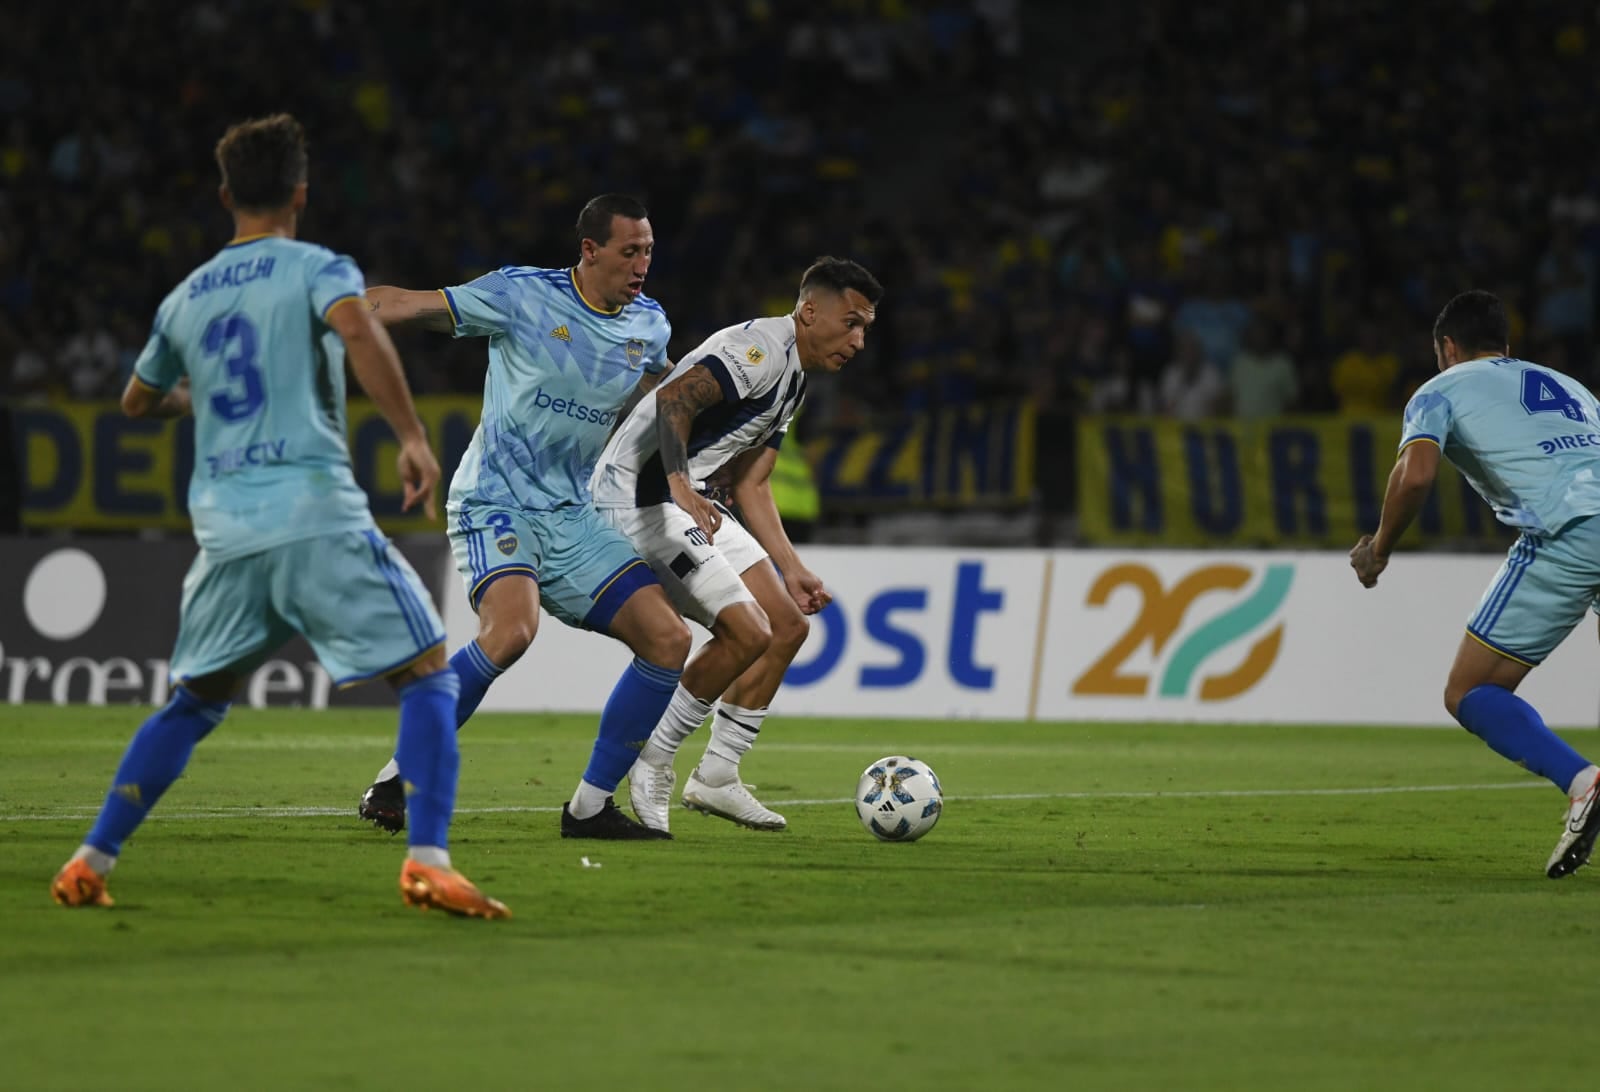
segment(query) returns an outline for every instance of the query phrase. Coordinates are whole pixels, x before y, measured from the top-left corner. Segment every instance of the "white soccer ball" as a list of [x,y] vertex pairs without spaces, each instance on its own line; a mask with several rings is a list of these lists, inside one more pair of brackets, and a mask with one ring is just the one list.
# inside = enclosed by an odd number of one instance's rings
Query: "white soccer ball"
[[859,780],[855,797],[857,816],[867,831],[882,841],[899,842],[916,841],[934,828],[942,812],[942,789],[936,775],[926,763],[911,757],[898,755],[883,758],[869,766]]

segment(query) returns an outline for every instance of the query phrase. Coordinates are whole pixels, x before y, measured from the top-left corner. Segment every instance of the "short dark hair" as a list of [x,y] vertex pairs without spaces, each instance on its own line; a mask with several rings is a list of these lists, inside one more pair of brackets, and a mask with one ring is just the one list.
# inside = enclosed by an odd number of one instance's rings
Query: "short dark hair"
[[592,198],[581,211],[576,223],[577,241],[580,247],[584,239],[592,239],[599,245],[604,246],[609,242],[613,218],[619,216],[634,220],[648,220],[648,211],[641,202],[631,196],[620,194],[604,194]]
[[856,290],[873,305],[877,304],[883,293],[883,287],[867,269],[854,261],[828,256],[823,256],[816,259],[802,275],[799,292],[802,297],[812,288],[821,287],[840,295],[849,290]]
[[308,160],[304,129],[296,119],[286,112],[233,124],[216,144],[214,155],[225,185],[231,193],[235,206],[249,211],[279,208],[289,204],[298,185],[306,181]]
[[1496,353],[1505,352],[1509,342],[1509,324],[1503,304],[1497,296],[1485,290],[1468,290],[1451,299],[1439,314],[1433,327],[1433,338],[1436,345],[1441,345],[1444,337],[1450,337],[1461,350],[1468,352],[1492,351]]

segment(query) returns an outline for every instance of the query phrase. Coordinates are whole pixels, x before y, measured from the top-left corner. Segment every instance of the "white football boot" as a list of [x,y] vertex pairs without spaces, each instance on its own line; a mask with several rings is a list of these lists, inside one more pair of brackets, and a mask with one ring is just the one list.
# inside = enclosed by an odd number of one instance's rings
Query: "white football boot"
[[1587,863],[1592,853],[1597,836],[1600,832],[1600,768],[1590,766],[1578,775],[1569,791],[1577,789],[1577,794],[1570,796],[1570,803],[1562,835],[1547,864],[1547,876],[1552,879],[1558,879],[1570,874]]
[[687,780],[682,799],[683,806],[723,818],[751,829],[777,831],[786,829],[786,817],[764,807],[737,778],[727,785],[711,786],[701,779],[697,766]]
[[669,831],[669,811],[676,775],[672,765],[656,766],[641,759],[634,763],[628,774],[630,803],[637,817],[646,827],[663,832]]

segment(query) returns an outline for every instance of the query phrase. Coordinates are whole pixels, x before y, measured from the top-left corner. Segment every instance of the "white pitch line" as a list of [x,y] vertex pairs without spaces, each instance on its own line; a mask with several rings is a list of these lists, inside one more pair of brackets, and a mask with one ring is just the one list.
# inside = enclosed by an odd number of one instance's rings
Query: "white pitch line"
[[[1368,796],[1398,794],[1514,790],[1541,787],[1546,783],[1530,779],[1513,782],[1478,784],[1422,785],[1331,788],[1157,791],[1092,791],[1052,793],[989,794],[949,796],[945,800],[958,803],[996,801],[1245,798]],[[177,811],[158,811],[152,814],[162,819],[189,820],[241,818],[304,818],[353,815],[353,809],[344,807],[237,807],[221,809]],[[0,814],[0,822],[72,821],[93,819],[97,812],[80,810],[43,814]],[[561,812],[561,806],[521,806],[457,808],[456,815],[522,813],[537,814]],[[768,801],[774,807],[835,806],[854,803],[851,798],[821,798],[817,799],[784,799]]]

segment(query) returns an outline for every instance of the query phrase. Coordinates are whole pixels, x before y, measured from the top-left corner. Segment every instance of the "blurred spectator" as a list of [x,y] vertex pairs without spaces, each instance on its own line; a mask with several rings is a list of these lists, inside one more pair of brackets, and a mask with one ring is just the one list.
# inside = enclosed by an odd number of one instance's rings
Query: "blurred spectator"
[[1289,412],[1299,397],[1299,385],[1293,361],[1281,347],[1282,342],[1263,320],[1256,320],[1245,329],[1242,346],[1227,369],[1233,414],[1242,419],[1260,419]]
[[1162,374],[1157,395],[1157,406],[1160,412],[1177,419],[1190,421],[1217,415],[1223,412],[1227,398],[1227,385],[1219,369],[1205,354],[1204,346],[1193,333],[1179,334],[1176,345],[1176,354]]
[[1136,380],[1153,386],[1172,353],[1171,321],[1178,297],[1178,287],[1157,268],[1152,248],[1148,242],[1138,242],[1130,249],[1125,301],[1125,325]]
[[8,356],[8,380],[6,391],[10,396],[19,398],[47,394],[50,390],[55,371],[26,331],[13,329],[7,324],[8,336],[0,337],[0,346]]
[[1556,228],[1550,244],[1538,264],[1537,277],[1541,298],[1534,322],[1536,332],[1541,338],[1559,341],[1572,361],[1584,361],[1588,359],[1592,342],[1596,293],[1596,261],[1594,256],[1578,249],[1574,228],[1561,222]]
[[1136,384],[1131,355],[1126,346],[1117,346],[1113,351],[1109,369],[1091,382],[1084,403],[1084,410],[1091,414],[1114,414],[1149,413],[1154,411],[1154,399],[1149,388]]
[[1396,382],[1399,371],[1399,357],[1383,342],[1378,324],[1371,317],[1358,320],[1356,343],[1337,357],[1332,364],[1330,382],[1339,413],[1383,415],[1396,409]]
[[83,399],[115,397],[121,393],[121,355],[116,341],[98,309],[85,301],[79,301],[74,329],[61,348],[57,363],[66,381],[68,393],[74,398]]
[[1219,259],[1212,258],[1198,264],[1190,281],[1192,292],[1178,307],[1173,316],[1173,328],[1179,335],[1190,334],[1198,340],[1208,360],[1224,364],[1232,360],[1237,353],[1242,333],[1251,321],[1251,311],[1247,304],[1235,295],[1227,269]]

